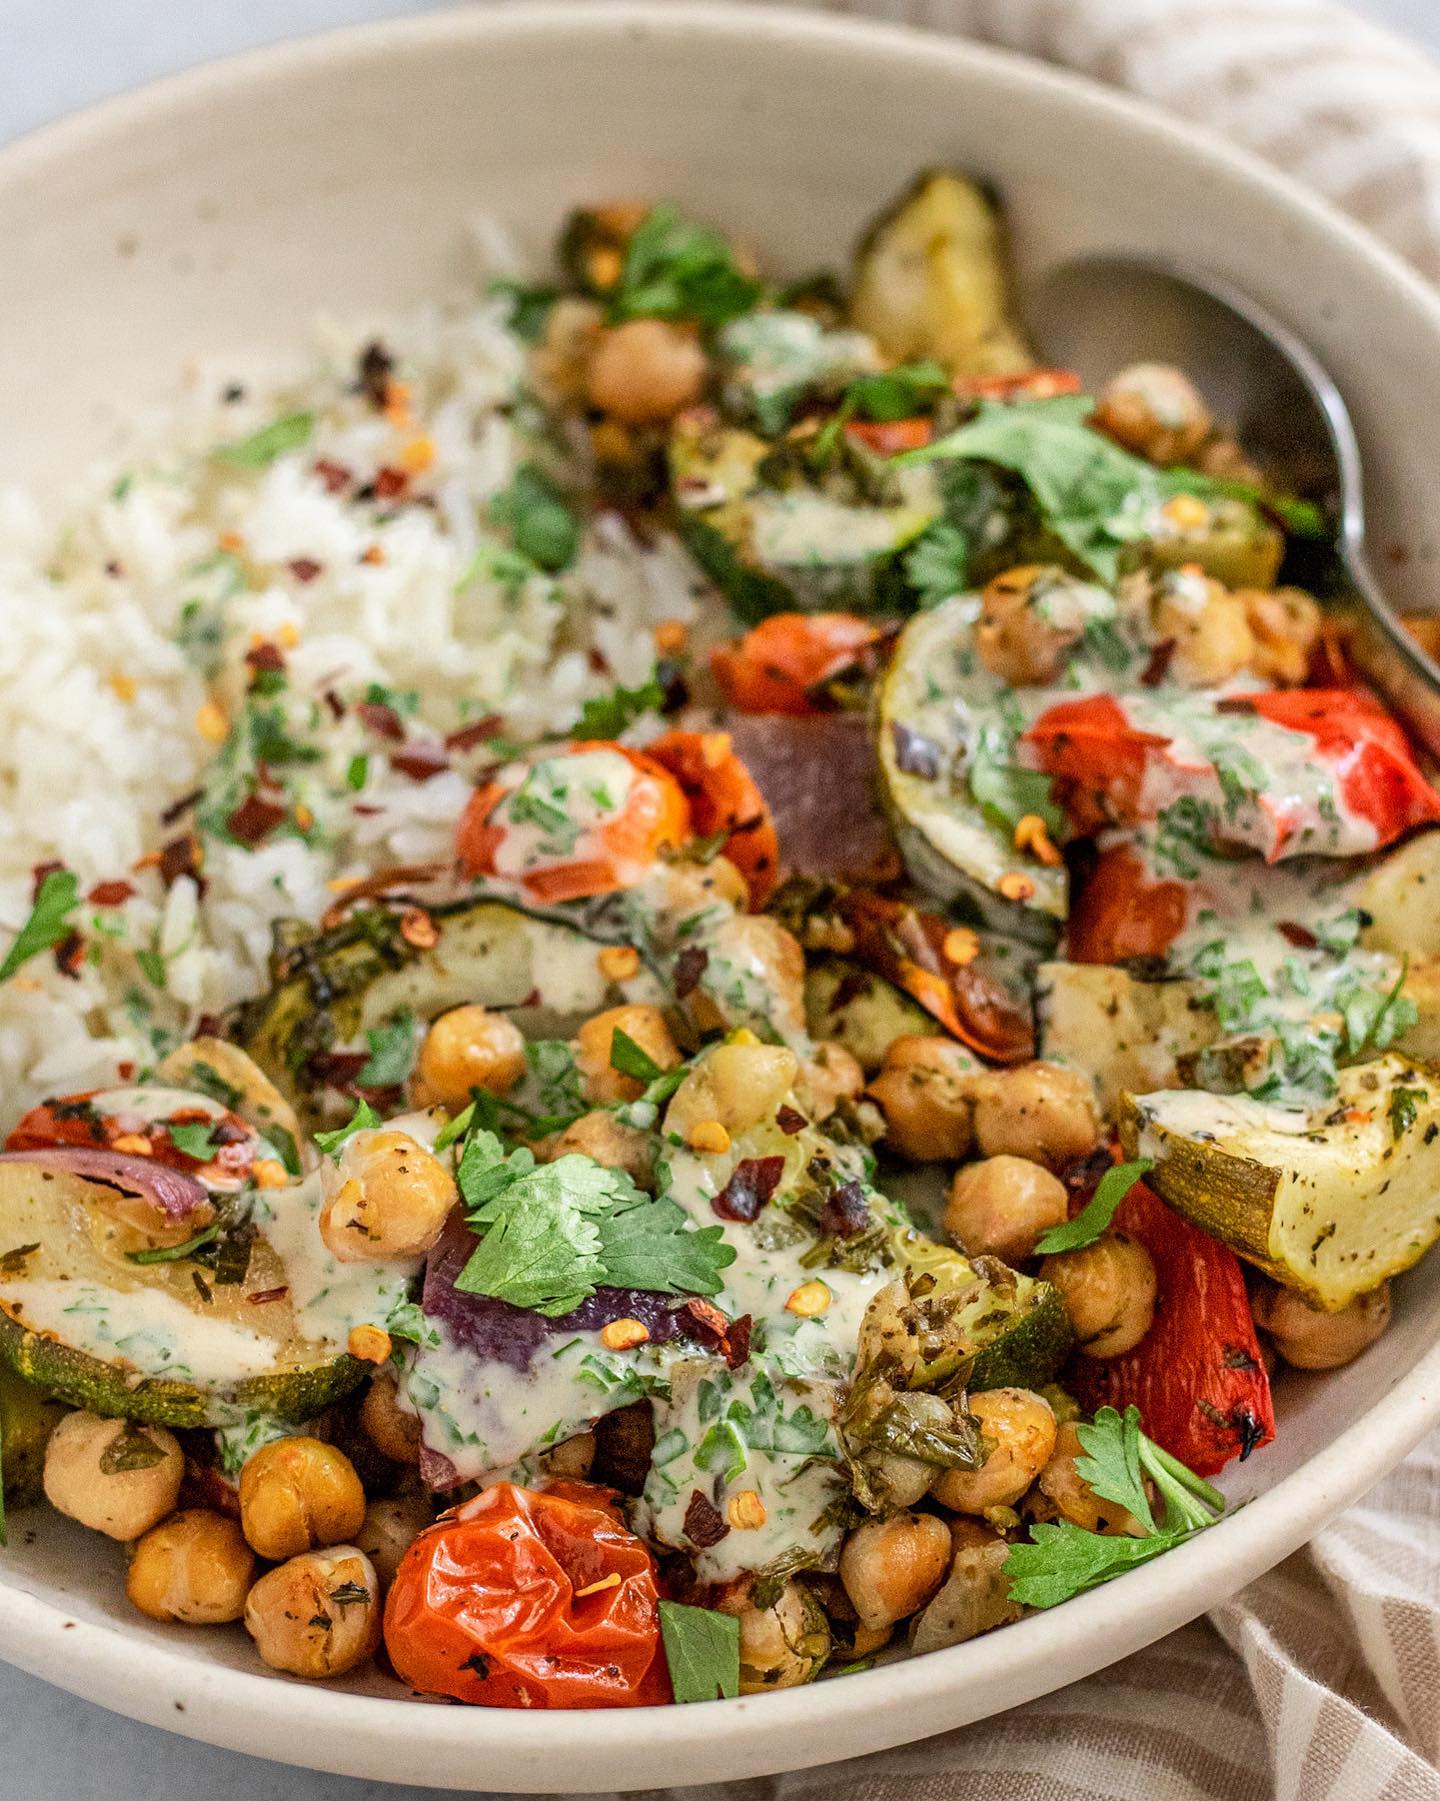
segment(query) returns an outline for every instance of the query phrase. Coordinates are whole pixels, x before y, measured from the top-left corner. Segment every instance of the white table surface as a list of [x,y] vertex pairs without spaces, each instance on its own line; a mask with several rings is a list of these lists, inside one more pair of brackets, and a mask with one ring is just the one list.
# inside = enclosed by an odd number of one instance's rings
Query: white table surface
[[[430,10],[431,0],[0,0],[0,141],[107,95],[186,66],[253,46],[342,24]],[[250,1801],[376,1801],[435,1792],[316,1774],[202,1746],[120,1718],[0,1664],[0,1801],[81,1801],[193,1801],[194,1796],[230,1792]],[[1440,0],[1350,0],[1357,12],[1403,30],[1440,52]]]

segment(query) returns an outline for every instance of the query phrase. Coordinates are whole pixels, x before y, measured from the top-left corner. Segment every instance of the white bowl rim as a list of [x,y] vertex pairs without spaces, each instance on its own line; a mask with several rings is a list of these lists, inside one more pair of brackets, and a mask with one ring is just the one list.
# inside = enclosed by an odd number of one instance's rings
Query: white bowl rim
[[[1046,1668],[1063,1663],[1078,1676],[1113,1663],[1199,1615],[1289,1555],[1403,1459],[1440,1417],[1439,1340],[1367,1414],[1313,1458],[1205,1534],[1070,1604],[955,1647],[847,1677],[841,1703],[831,1682],[695,1707],[582,1712],[575,1714],[434,1706],[298,1683],[206,1662],[183,1648],[147,1642],[139,1657],[133,1636],[118,1625],[73,1619],[65,1609],[10,1586],[0,1563],[0,1658],[105,1707],[179,1734],[256,1755],[255,1722],[294,1764],[359,1775],[376,1770],[378,1748],[414,1734],[442,1767],[433,1780],[454,1785],[457,1754],[484,1754],[535,1774],[509,1791],[555,1792],[546,1772],[578,1752],[593,1786],[638,1786],[638,1777],[615,1776],[627,1752],[644,1752],[645,1782],[697,1783],[792,1766],[766,1745],[819,1730],[840,1709],[873,1751],[943,1730],[970,1713],[944,1705],[973,1679],[1006,1688],[1006,1708],[1052,1690]],[[828,50],[950,64],[960,76],[970,69],[1140,127],[1260,190],[1373,264],[1440,335],[1440,298],[1400,257],[1298,182],[1203,130],[1100,84],[1019,54],[899,24],[733,0],[510,0],[328,30],[200,64],[50,122],[0,147],[0,183],[44,179],[48,165],[79,157],[157,112],[194,110],[213,93],[339,61],[382,58],[403,47],[481,39],[608,37],[625,32],[810,41]],[[406,1769],[406,1781],[429,1782],[424,1769]]]

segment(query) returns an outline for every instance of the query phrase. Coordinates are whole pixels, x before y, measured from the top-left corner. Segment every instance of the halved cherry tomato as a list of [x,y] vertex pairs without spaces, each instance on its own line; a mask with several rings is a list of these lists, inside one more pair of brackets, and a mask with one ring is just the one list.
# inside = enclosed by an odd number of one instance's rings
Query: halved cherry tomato
[[1067,929],[1066,955],[1072,963],[1111,964],[1133,959],[1163,956],[1187,924],[1191,891],[1181,881],[1153,878],[1133,846],[1119,845],[1101,852],[1089,874],[1077,885]]
[[530,766],[517,763],[473,792],[458,824],[456,844],[461,869],[469,876],[497,875],[514,880],[534,900],[550,903],[586,898],[633,885],[653,866],[663,849],[681,845],[691,833],[690,811],[679,783],[649,755],[607,741],[578,741],[543,759],[547,764],[573,761],[573,789],[581,789],[585,778],[584,758],[603,751],[627,760],[632,773],[625,791],[581,834],[571,848],[547,851],[543,838],[521,869],[504,868],[506,843],[518,823],[504,817],[505,806],[528,779]]
[[929,444],[933,435],[933,420],[923,416],[913,416],[894,420],[873,421],[849,420],[844,427],[847,436],[879,456],[889,457],[924,447]]
[[780,852],[778,839],[768,806],[743,761],[734,752],[729,734],[671,731],[649,744],[647,755],[672,775],[687,800],[693,832],[702,839],[725,833],[722,851],[748,882],[751,909],[761,907],[777,884]]
[[1158,1296],[1154,1324],[1133,1351],[1115,1358],[1075,1358],[1070,1386],[1086,1408],[1137,1406],[1146,1434],[1200,1475],[1209,1475],[1273,1439],[1275,1414],[1240,1262],[1230,1249],[1179,1217],[1140,1182],[1126,1195],[1115,1217],[1115,1227],[1143,1243],[1155,1264]]
[[504,1482],[488,1488],[422,1533],[404,1554],[385,1605],[385,1645],[399,1678],[422,1692],[495,1707],[604,1708],[662,1704],[672,1697],[659,1635],[657,1566],[647,1547],[622,1524],[609,1490],[582,1483],[559,1483],[539,1493]]
[[870,622],[849,613],[782,613],[769,616],[738,640],[711,652],[711,667],[729,705],[746,714],[808,715],[826,710],[817,689],[862,659],[884,636]]
[[955,391],[962,396],[1005,401],[1043,399],[1078,393],[1083,388],[1079,375],[1069,370],[1049,368],[1016,373],[958,378],[954,384]]
[[1150,758],[1164,751],[1171,741],[1167,736],[1133,726],[1120,703],[1110,695],[1097,694],[1059,702],[1045,709],[1024,736],[1038,767],[1054,779],[1056,801],[1077,833],[1094,833],[1111,824],[1138,824],[1141,814],[1142,793]]

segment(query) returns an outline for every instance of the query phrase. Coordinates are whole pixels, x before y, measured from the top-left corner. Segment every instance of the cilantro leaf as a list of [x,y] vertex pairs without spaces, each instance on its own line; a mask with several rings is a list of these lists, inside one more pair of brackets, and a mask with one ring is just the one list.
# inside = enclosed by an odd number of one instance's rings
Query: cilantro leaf
[[1080,1213],[1068,1222],[1049,1229],[1037,1242],[1036,1251],[1042,1254],[1050,1254],[1083,1248],[1095,1242],[1109,1227],[1121,1202],[1130,1191],[1153,1167],[1153,1159],[1143,1159],[1115,1166],[1105,1171],[1091,1199]]
[[612,1033],[609,1057],[610,1067],[616,1072],[630,1077],[648,1086],[666,1073],[641,1046],[617,1026]]
[[931,526],[911,546],[904,559],[904,573],[907,583],[917,591],[919,605],[923,608],[933,606],[964,590],[968,582],[970,547],[968,534],[955,525],[941,522]]
[[515,551],[542,570],[555,575],[573,564],[581,542],[581,523],[554,483],[537,464],[527,462],[518,469],[509,487],[492,500],[489,512],[494,523],[509,526]]
[[171,1123],[167,1128],[171,1142],[183,1154],[203,1163],[211,1161],[220,1147],[215,1134],[215,1122],[209,1120]]
[[0,983],[8,980],[34,955],[60,944],[69,934],[71,917],[78,903],[78,883],[73,873],[65,868],[46,872],[31,913],[18,932],[0,966]]
[[688,1703],[735,1697],[739,1692],[740,1637],[738,1617],[662,1599],[658,1605],[661,1636],[676,1703]]
[[1003,1566],[1012,1600],[1040,1609],[1055,1606],[1157,1556],[1179,1542],[1178,1536],[1155,1534],[1140,1538],[1095,1534],[1068,1522],[1056,1524],[1037,1523],[1031,1527],[1031,1542],[1013,1544]]
[[652,1292],[701,1295],[717,1294],[723,1285],[718,1271],[735,1260],[735,1250],[725,1242],[721,1225],[694,1228],[679,1205],[668,1199],[652,1199],[637,1193],[637,1198],[600,1217],[599,1226],[606,1285]]
[[596,739],[609,740],[617,738],[637,718],[649,711],[662,712],[665,704],[665,694],[657,678],[653,674],[644,684],[632,689],[618,686],[607,695],[589,698],[584,704],[573,731],[574,736],[583,740]]
[[512,331],[527,344],[536,344],[543,335],[551,308],[559,296],[559,290],[550,286],[527,284],[512,278],[498,277],[488,283],[487,295],[492,298],[504,298],[510,301],[510,311],[507,323]]
[[408,1298],[396,1301],[384,1322],[384,1328],[391,1340],[401,1340],[425,1347],[439,1344],[439,1333],[424,1313],[421,1304]]
[[414,1015],[406,1008],[380,1028],[365,1031],[370,1054],[355,1079],[361,1087],[384,1088],[403,1084],[411,1074],[416,1052]]
[[637,317],[688,318],[712,328],[753,309],[763,295],[762,283],[747,276],[737,267],[732,248],[723,236],[684,218],[675,207],[664,203],[652,209],[629,240],[619,282],[611,295],[610,312],[613,322]]
[[1002,726],[992,723],[983,725],[972,754],[968,776],[970,792],[992,823],[1008,835],[1025,815],[1039,815],[1049,833],[1056,837],[1064,830],[1064,817],[1052,798],[1051,778],[1047,774],[1022,768],[1013,761],[1014,740]]
[[934,360],[923,360],[897,366],[886,372],[859,377],[848,385],[844,399],[851,412],[873,421],[889,422],[912,416],[925,401],[950,390],[950,378],[946,370]]
[[1188,467],[1173,467],[1159,472],[1162,489],[1169,494],[1185,494],[1204,499],[1225,498],[1240,500],[1274,516],[1291,536],[1313,539],[1325,539],[1331,535],[1323,509],[1316,503],[1290,495],[1269,492],[1250,483],[1212,476]]
[[1117,578],[1120,549],[1143,534],[1142,513],[1162,497],[1157,471],[1088,427],[1095,401],[1084,395],[1063,395],[1044,399],[1006,403],[982,402],[976,418],[934,442],[895,459],[900,464],[951,459],[979,460],[1009,469],[1024,480],[1053,530],[1079,560],[1109,583]]
[[314,415],[308,411],[297,411],[274,421],[244,439],[217,445],[211,453],[214,460],[234,468],[257,469],[266,467],[283,454],[301,447],[309,441],[314,425]]
[[380,1116],[364,1099],[358,1101],[351,1119],[340,1129],[314,1133],[314,1142],[321,1151],[338,1161],[338,1153],[345,1142],[357,1132],[378,1127],[382,1122]]

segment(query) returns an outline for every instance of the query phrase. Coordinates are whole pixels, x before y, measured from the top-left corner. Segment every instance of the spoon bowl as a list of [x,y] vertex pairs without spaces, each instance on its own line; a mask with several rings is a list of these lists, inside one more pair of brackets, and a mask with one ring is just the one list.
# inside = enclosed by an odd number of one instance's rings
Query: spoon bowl
[[1416,643],[1378,581],[1368,558],[1363,473],[1358,440],[1345,398],[1322,364],[1300,337],[1239,287],[1182,261],[1106,252],[1074,259],[1052,269],[1026,290],[1026,322],[1049,359],[1077,372],[1092,393],[1115,371],[1137,361],[1173,363],[1188,374],[1278,489],[1320,502],[1334,527],[1333,602],[1350,627],[1349,646],[1356,662],[1434,755],[1440,759],[1440,666]]

